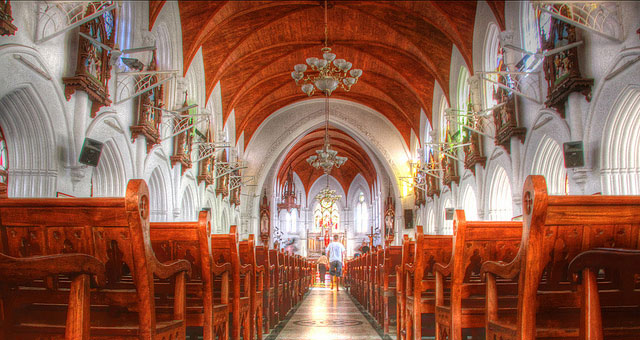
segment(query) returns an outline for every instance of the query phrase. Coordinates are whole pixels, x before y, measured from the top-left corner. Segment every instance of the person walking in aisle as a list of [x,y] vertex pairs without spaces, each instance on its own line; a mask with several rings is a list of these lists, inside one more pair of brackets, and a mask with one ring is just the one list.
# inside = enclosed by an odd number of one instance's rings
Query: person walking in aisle
[[319,273],[320,283],[324,286],[325,282],[325,278],[327,269],[329,266],[329,261],[327,257],[325,252],[323,251],[321,256],[317,259],[317,268]]
[[335,283],[336,290],[339,290],[339,281],[342,274],[342,270],[345,248],[342,243],[338,242],[338,236],[337,234],[333,236],[333,242],[330,243],[326,249],[326,253],[328,253],[329,257],[330,265],[331,285],[331,289],[333,289]]

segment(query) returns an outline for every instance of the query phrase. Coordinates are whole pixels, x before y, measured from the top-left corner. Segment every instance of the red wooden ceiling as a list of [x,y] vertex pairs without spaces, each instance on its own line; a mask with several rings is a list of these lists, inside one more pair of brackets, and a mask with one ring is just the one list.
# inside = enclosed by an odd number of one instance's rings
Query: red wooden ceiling
[[[377,176],[375,168],[371,160],[360,144],[350,136],[343,131],[330,126],[329,130],[330,144],[332,149],[338,152],[338,156],[348,157],[348,160],[339,168],[333,168],[331,174],[340,184],[345,192],[348,192],[349,187],[354,178],[360,173],[368,183],[371,188]],[[316,180],[324,174],[322,170],[316,169],[309,165],[305,160],[312,155],[316,155],[316,150],[322,149],[324,142],[324,128],[312,131],[301,139],[289,152],[286,156],[278,172],[277,177],[279,183],[284,185],[289,167],[299,176],[304,186],[304,191],[308,193],[310,188]]]
[[[412,129],[417,135],[419,130],[420,109],[424,109],[430,121],[434,83],[438,81],[448,97],[450,64],[453,44],[457,47],[469,67],[471,64],[473,31],[476,7],[476,1],[342,1],[330,0],[328,4],[329,46],[337,56],[353,63],[353,67],[365,71],[349,93],[338,89],[332,96],[360,103],[381,113],[394,124],[408,145]],[[237,137],[244,133],[246,146],[262,122],[273,112],[290,104],[307,98],[291,78],[290,74],[295,64],[304,63],[307,57],[320,57],[324,39],[324,1],[295,1],[180,1],[179,6],[183,40],[184,68],[185,74],[197,52],[202,46],[207,98],[217,82],[221,83],[224,120],[235,109]],[[338,172],[350,173],[340,180],[344,184],[355,173],[363,173],[368,180],[372,167],[355,169],[348,165]],[[161,11],[165,0],[150,0],[150,26]],[[303,156],[294,162],[294,169],[300,176],[319,176],[301,168]],[[311,147],[298,144],[291,153],[312,153]],[[366,160],[349,162],[360,165],[370,165],[370,161],[361,149],[353,155],[363,156]],[[493,1],[491,9],[498,13],[503,1]],[[338,138],[348,139],[346,134],[336,132]]]

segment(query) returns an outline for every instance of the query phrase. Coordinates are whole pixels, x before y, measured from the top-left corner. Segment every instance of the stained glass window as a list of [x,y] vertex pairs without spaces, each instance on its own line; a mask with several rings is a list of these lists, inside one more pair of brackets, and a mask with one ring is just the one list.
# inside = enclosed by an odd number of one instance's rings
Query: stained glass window
[[8,177],[8,153],[5,138],[1,126],[0,129],[0,183],[7,183]]
[[[532,2],[522,5],[521,21],[522,23],[522,38],[524,50],[531,52],[538,52],[541,48],[541,34],[544,36],[550,33],[549,30],[551,22],[551,17],[547,14],[535,8]],[[530,56],[524,61],[524,69],[530,69],[537,59]]]
[[365,199],[364,194],[360,191],[358,198],[358,202],[356,206],[356,230],[361,233],[367,232],[368,216],[368,208]]

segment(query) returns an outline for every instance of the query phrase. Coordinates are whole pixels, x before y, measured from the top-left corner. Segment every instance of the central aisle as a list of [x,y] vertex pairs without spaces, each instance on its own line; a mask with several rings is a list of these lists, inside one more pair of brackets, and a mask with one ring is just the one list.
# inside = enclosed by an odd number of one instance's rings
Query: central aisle
[[371,340],[382,339],[352,301],[344,290],[337,291],[324,288],[312,288],[293,316],[289,320],[286,325],[278,335],[276,340]]

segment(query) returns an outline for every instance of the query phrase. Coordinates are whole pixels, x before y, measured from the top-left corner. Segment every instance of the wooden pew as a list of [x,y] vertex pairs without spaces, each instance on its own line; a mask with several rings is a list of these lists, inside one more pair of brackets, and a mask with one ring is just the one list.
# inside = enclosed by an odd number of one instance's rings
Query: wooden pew
[[382,299],[381,306],[380,319],[379,323],[382,327],[385,334],[389,333],[390,325],[395,324],[397,328],[396,320],[397,322],[396,305],[397,301],[396,286],[397,282],[396,277],[396,266],[401,265],[402,253],[402,246],[389,246],[384,249],[383,257],[383,261],[380,266],[381,280],[381,293]]
[[[186,308],[187,332],[195,327],[196,333],[190,335],[195,336],[200,332],[205,340],[222,339],[228,339],[229,331],[229,314],[231,310],[229,303],[229,274],[231,270],[231,262],[227,262],[222,265],[214,264],[211,249],[211,238],[219,237],[226,238],[228,235],[211,235],[210,214],[206,211],[201,211],[198,216],[198,220],[191,222],[151,222],[150,237],[152,246],[159,260],[164,261],[183,259],[189,261],[192,267],[192,278],[187,284],[187,304]],[[173,296],[170,291],[165,291],[166,296],[159,300],[159,303],[173,301]],[[214,282],[217,278],[220,282],[220,288],[214,292]]]
[[[637,307],[640,303],[640,288],[634,276],[640,274],[640,250],[612,248],[597,248],[580,253],[569,263],[569,271],[579,286],[577,290],[581,299],[581,321],[579,339],[598,340],[604,339],[602,312],[609,313],[615,312],[618,314],[623,313],[624,317],[616,322],[627,321],[613,326],[617,328],[614,336],[618,339],[635,339],[640,338],[640,312]],[[598,292],[597,273],[601,270],[610,273],[615,273],[619,283],[618,289],[605,292]],[[604,326],[610,328],[609,333],[613,327],[609,324]]]
[[263,328],[263,312],[264,308],[263,301],[264,296],[263,292],[265,267],[262,265],[258,265],[256,258],[254,242],[254,235],[249,235],[249,239],[245,241],[241,241],[239,245],[239,252],[242,265],[243,264],[248,264],[252,266],[250,286],[250,304],[251,306],[250,339],[253,339],[255,334],[258,340],[262,340]]
[[[72,281],[59,277],[51,277],[43,281],[34,281],[21,286],[2,286],[3,328],[5,339],[59,339],[65,331],[65,318],[70,322],[69,327],[81,327],[77,334],[85,334],[88,328],[92,338],[127,339],[185,339],[185,283],[190,273],[190,265],[185,259],[163,264],[155,257],[149,238],[149,195],[147,187],[143,180],[130,180],[124,198],[57,198],[0,199],[0,221],[1,252],[9,256],[23,258],[27,257],[68,253],[89,254],[105,264],[106,282],[103,288],[92,290],[90,296],[86,292],[89,285],[88,275],[80,275]],[[167,316],[157,315],[155,301],[155,284],[159,280],[170,280],[174,290],[173,314]],[[72,290],[84,294],[73,297],[79,300],[72,304],[73,316],[66,318],[70,285]],[[86,274],[98,274],[100,269],[91,270],[87,267]],[[80,324],[73,322],[79,317],[84,319]],[[92,307],[87,307],[89,300]],[[64,273],[65,266],[60,267]]]
[[282,301],[284,292],[284,288],[282,282],[282,267],[280,262],[279,251],[276,249],[268,249],[270,263],[274,266],[273,279],[274,295],[272,299],[274,305],[273,308],[273,312],[270,317],[270,328],[274,328],[283,318],[283,315],[280,314],[280,306],[282,306]]
[[[416,231],[415,252],[414,265],[409,264],[405,266],[405,286],[403,287],[406,291],[406,312],[404,321],[406,325],[406,339],[420,339],[424,333],[430,336],[435,335],[435,276],[433,272],[433,265],[438,262],[445,263],[449,262],[451,256],[452,236],[448,235],[423,235],[422,226],[417,226]],[[425,331],[423,333],[423,314],[426,320],[424,324]]]
[[415,249],[415,241],[409,239],[407,234],[403,236],[402,251],[401,264],[396,267],[396,296],[397,300],[396,309],[396,314],[397,318],[396,323],[396,339],[406,339],[406,316],[407,310],[406,305],[407,291],[405,288],[405,278],[408,273],[407,269],[414,263]]
[[236,225],[230,225],[230,233],[212,235],[211,244],[213,262],[217,265],[224,266],[230,263],[231,273],[229,280],[231,295],[231,339],[240,339],[241,334],[244,339],[250,339],[252,315],[251,302],[252,277],[253,267],[251,264],[241,264],[238,250],[237,229]]
[[[484,338],[485,318],[485,298],[486,286],[479,275],[482,262],[490,260],[496,260],[508,262],[514,258],[518,250],[522,232],[522,222],[502,221],[467,221],[463,210],[457,210],[454,221],[454,230],[453,247],[450,262],[446,264],[437,263],[433,266],[436,273],[436,339],[463,340],[463,329],[470,329],[474,339]],[[500,295],[502,308],[510,308],[513,313],[517,299],[515,284],[503,281],[496,281]],[[444,283],[446,279],[450,280],[450,299],[444,300]]]
[[282,285],[281,292],[279,299],[279,308],[280,320],[283,320],[286,316],[290,308],[291,300],[289,277],[290,270],[289,269],[288,258],[283,249],[278,250],[278,262],[280,271],[279,276],[280,284]]
[[[30,285],[36,280],[47,280],[51,281],[61,275],[68,276],[72,281],[69,288],[64,335],[65,339],[89,340],[90,334],[90,283],[92,279],[100,286],[104,286],[106,282],[106,270],[104,264],[94,257],[84,254],[60,254],[22,258],[11,257],[0,253],[0,304],[3,308],[0,320],[0,339],[9,339],[18,338],[14,328],[12,313],[16,310],[12,300],[12,292],[20,285]],[[32,337],[38,337],[42,335],[40,327],[34,327],[36,332],[27,331],[23,336]]]
[[263,307],[264,311],[263,316],[264,321],[263,324],[263,329],[268,330],[273,327],[272,324],[272,319],[275,318],[274,308],[275,304],[274,302],[276,287],[275,283],[276,281],[275,277],[276,271],[275,265],[270,262],[269,252],[270,250],[265,246],[255,246],[256,258],[257,265],[261,265],[265,268],[265,272],[262,291],[263,291]]
[[[526,179],[523,192],[523,228],[521,245],[515,259],[508,263],[487,261],[482,265],[481,272],[487,275],[487,339],[548,339],[553,338],[576,339],[580,337],[581,324],[585,327],[593,320],[591,312],[581,316],[580,309],[582,297],[571,281],[568,264],[580,253],[599,247],[613,247],[625,249],[639,249],[640,196],[548,196],[544,177],[532,175]],[[628,309],[603,309],[602,326],[605,339],[628,339],[637,337],[618,336],[619,332],[623,333],[628,318],[637,318],[637,306],[634,313],[620,313]],[[517,279],[518,293],[517,311],[512,314],[499,314],[496,284],[497,278],[508,279]],[[591,297],[595,296],[595,285],[604,300],[609,299],[608,292],[630,282],[616,280],[614,274],[606,273],[595,278],[595,272],[586,278],[587,284],[578,288],[588,291]],[[606,305],[624,304],[625,300],[611,299]]]

